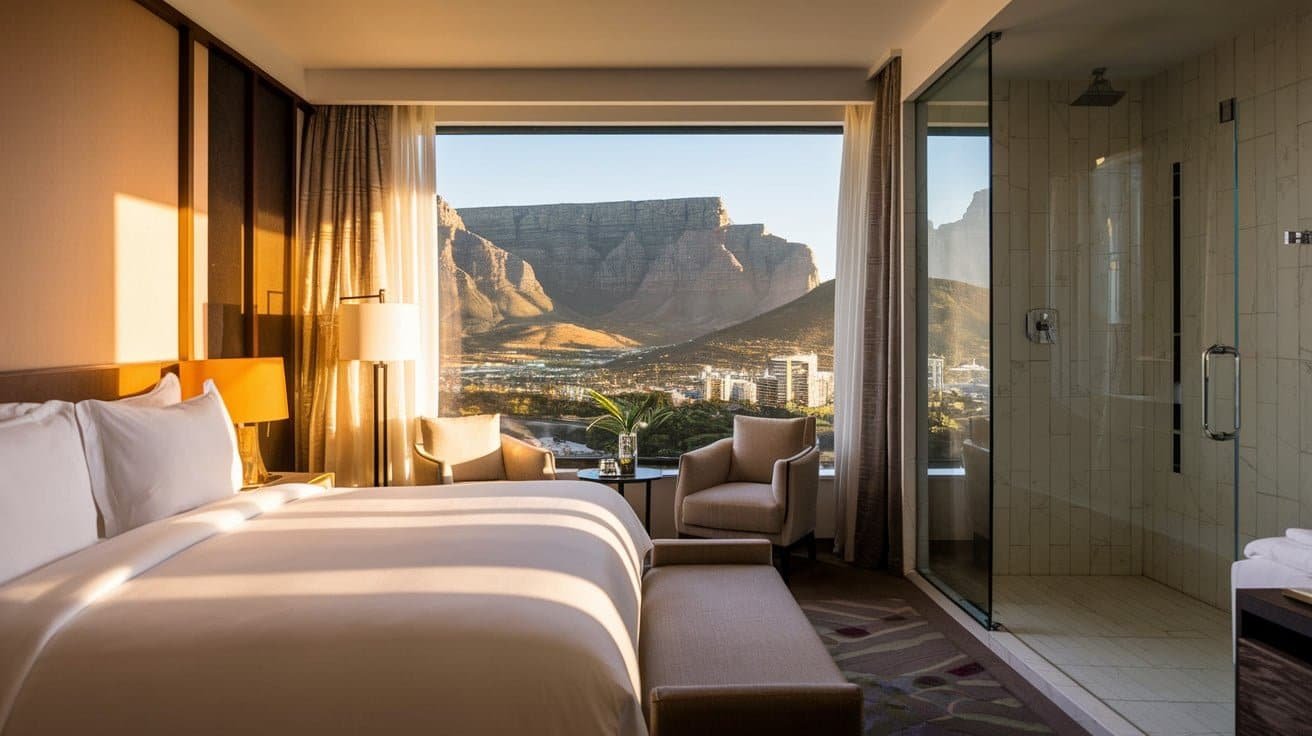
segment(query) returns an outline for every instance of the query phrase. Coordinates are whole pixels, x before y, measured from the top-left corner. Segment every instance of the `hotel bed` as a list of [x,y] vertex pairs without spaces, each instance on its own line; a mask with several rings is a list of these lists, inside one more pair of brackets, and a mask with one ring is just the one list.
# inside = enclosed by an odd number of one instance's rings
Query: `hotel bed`
[[652,544],[632,511],[613,491],[592,483],[558,481],[325,491],[312,485],[285,485],[238,495],[132,529],[53,562],[0,587],[0,732],[5,736],[58,733],[221,734],[242,733],[645,734],[638,679],[637,645],[643,560]]

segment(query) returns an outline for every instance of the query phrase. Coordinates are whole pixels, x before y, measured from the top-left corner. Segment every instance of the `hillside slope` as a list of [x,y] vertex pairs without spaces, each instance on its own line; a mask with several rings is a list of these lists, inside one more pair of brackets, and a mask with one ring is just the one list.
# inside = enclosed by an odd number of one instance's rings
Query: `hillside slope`
[[513,323],[501,325],[489,331],[464,337],[465,350],[473,352],[499,352],[508,350],[537,353],[580,350],[622,350],[637,347],[638,343],[622,335],[593,329],[567,322],[547,322],[543,323]]
[[821,284],[800,298],[743,322],[682,343],[654,348],[620,358],[606,365],[607,370],[649,374],[653,372],[666,375],[696,373],[704,365],[741,370],[760,371],[770,356],[796,352],[817,352],[821,369],[830,370],[833,363],[835,281],[831,280]]

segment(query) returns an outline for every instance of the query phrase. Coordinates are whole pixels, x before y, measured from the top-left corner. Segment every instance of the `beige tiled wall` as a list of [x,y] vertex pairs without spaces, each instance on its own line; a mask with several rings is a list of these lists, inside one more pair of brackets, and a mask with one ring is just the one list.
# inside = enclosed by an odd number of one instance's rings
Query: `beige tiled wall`
[[[995,573],[1000,574],[1137,574],[1142,570],[1143,454],[1143,371],[1135,357],[1142,354],[1141,221],[1142,154],[1141,95],[1137,84],[1112,108],[1076,108],[1069,105],[1088,82],[1048,81],[1007,81],[994,84],[994,383]],[[1025,334],[1025,311],[1041,306],[1058,310],[1058,341],[1054,346],[1030,344]]]
[[[1281,534],[1287,526],[1312,527],[1312,246],[1282,247],[1281,230],[1312,228],[1312,16],[1289,16],[1242,33],[1147,80],[1113,80],[1130,92],[1113,108],[1071,108],[1069,104],[1086,82],[995,82],[994,174],[995,558],[997,574],[1144,574],[1215,605],[1227,608],[1235,536],[1234,445],[1204,439],[1200,430],[1200,349],[1214,342],[1234,344],[1237,283],[1238,345],[1244,355],[1243,406],[1238,479],[1238,541]],[[1182,174],[1182,470],[1171,468],[1171,165],[1179,161]],[[1033,306],[1053,306],[1061,311],[1061,340],[1056,347],[1032,346],[1023,337],[1023,312]],[[1237,98],[1237,124],[1219,123],[1218,102]],[[1235,156],[1238,160],[1238,252],[1235,256]],[[1221,384],[1218,403],[1229,401]]]

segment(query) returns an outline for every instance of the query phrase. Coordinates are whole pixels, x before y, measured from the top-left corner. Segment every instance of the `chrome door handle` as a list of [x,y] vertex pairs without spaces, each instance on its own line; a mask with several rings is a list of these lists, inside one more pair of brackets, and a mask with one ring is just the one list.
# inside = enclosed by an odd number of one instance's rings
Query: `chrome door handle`
[[[1241,422],[1241,355],[1237,348],[1219,344],[1215,344],[1202,351],[1202,422],[1204,435],[1219,442],[1238,438]],[[1211,426],[1210,405],[1210,393],[1211,379],[1210,372],[1211,356],[1228,355],[1234,358],[1234,423],[1233,431],[1224,432],[1216,430]]]

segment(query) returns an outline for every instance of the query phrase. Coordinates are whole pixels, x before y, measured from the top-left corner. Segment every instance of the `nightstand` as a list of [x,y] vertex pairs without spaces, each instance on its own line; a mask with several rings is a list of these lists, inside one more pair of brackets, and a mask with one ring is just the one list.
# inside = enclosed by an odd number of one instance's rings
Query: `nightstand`
[[326,489],[333,489],[336,475],[332,472],[322,472],[318,473],[308,472],[272,471],[269,479],[266,483],[240,489],[244,491],[248,491],[280,485],[294,483],[304,483],[321,486]]

